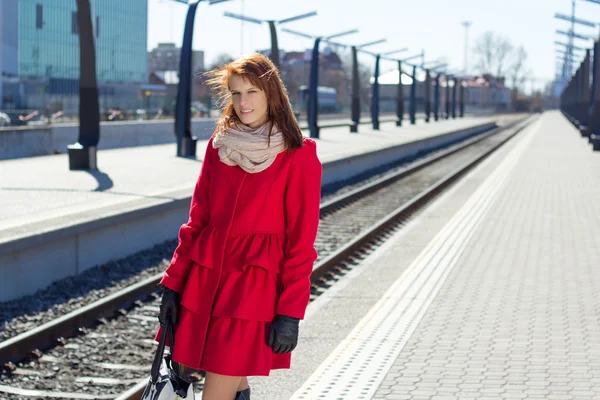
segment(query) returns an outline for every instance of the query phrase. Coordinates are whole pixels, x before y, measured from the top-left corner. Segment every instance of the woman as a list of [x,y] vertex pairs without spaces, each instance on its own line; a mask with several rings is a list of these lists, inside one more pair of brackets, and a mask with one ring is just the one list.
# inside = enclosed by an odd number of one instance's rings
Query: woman
[[264,55],[252,54],[209,73],[211,85],[221,92],[224,108],[216,130],[208,143],[200,174],[192,196],[189,219],[180,229],[178,246],[161,282],[164,288],[159,319],[162,325],[170,317],[176,328],[173,359],[181,376],[188,381],[201,370],[206,372],[203,400],[250,399],[247,376],[268,375],[272,369],[290,368],[291,352],[297,345],[299,320],[303,318],[310,296],[310,275],[317,256],[314,244],[318,228],[322,166],[317,156],[315,141],[303,137],[276,67]]

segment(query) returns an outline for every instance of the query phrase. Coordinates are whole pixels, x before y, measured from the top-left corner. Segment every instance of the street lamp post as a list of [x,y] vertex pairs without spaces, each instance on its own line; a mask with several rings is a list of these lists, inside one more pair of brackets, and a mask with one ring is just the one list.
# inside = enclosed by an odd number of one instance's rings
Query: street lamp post
[[[416,124],[416,87],[417,83],[416,74],[416,65],[412,65],[413,68],[411,77],[412,81],[410,94],[409,113],[410,120],[411,124]],[[422,51],[421,53],[405,58],[401,61],[405,62],[417,58],[424,58],[424,52]]]
[[437,73],[435,79],[434,100],[434,108],[433,106],[434,120],[438,122],[439,116],[439,111],[440,89],[440,75],[441,74]]
[[311,62],[309,89],[308,110],[308,119],[310,134],[310,138],[319,138],[318,115],[318,81],[319,59],[319,47],[321,38],[317,37],[314,43]]
[[445,119],[449,119],[450,117],[450,84],[451,78],[448,74],[445,77],[446,86],[445,95]]
[[590,96],[590,102],[588,110],[589,123],[588,128],[589,141],[593,146],[593,150],[596,151],[600,150],[600,89],[598,81],[600,78],[600,43],[598,40],[594,45],[594,52],[593,61],[591,66],[592,70],[592,86]]
[[[372,117],[373,129],[379,129],[379,63],[381,59],[398,62],[398,82],[397,89],[396,112],[397,119],[396,122],[396,126],[402,126],[404,111],[404,92],[402,80],[403,74],[407,74],[403,72],[402,66],[404,61],[419,57],[423,57],[424,53],[423,53],[401,60],[389,58],[389,55],[409,50],[406,48],[395,50],[381,54],[377,54],[372,52],[364,51],[363,52],[376,57],[376,69],[372,90]],[[372,44],[386,41],[381,39],[380,41],[374,42]]]
[[456,109],[457,95],[457,91],[458,81],[455,76],[453,80],[452,97],[452,118],[455,119],[456,117]]
[[442,63],[434,66],[429,67],[430,71],[435,72],[434,88],[433,113],[434,117],[434,121],[438,121],[439,119],[440,92],[440,72],[436,70],[441,68],[445,68],[447,65],[447,63]]
[[[396,111],[397,115],[396,126],[401,126],[404,112],[404,99],[402,79],[402,63],[417,58],[422,58],[421,67],[423,70],[424,62],[424,51],[418,54],[399,60],[393,60],[387,57],[390,55],[408,50],[407,48],[396,50],[384,53],[380,56],[370,52],[364,52],[379,57],[376,60],[376,71],[374,79],[372,102],[373,100],[372,111],[373,129],[379,129],[379,84],[378,80],[379,70],[379,59],[384,59],[398,62],[398,90]],[[411,124],[416,124],[416,87],[417,83],[416,74],[417,65],[412,65],[407,63],[407,65],[412,66],[412,72],[411,76],[412,82],[410,94],[409,113]],[[426,102],[429,103],[429,94],[426,94]],[[426,110],[431,106],[426,106]]]
[[328,43],[338,47],[344,48],[351,47],[352,55],[352,72],[351,117],[350,133],[357,133],[360,122],[360,114],[361,110],[360,103],[360,84],[359,75],[358,52],[365,52],[363,48],[381,43],[386,42],[386,39],[378,39],[380,40],[373,41],[359,45],[353,45],[351,46],[334,42],[330,40],[327,40]]
[[459,117],[462,118],[464,117],[465,101],[466,82],[462,80],[461,80],[460,84],[459,101]]
[[[558,44],[565,46],[567,55],[562,66],[562,71],[561,84],[565,85],[572,73],[573,63],[573,50],[578,49],[574,44],[574,38],[578,38],[575,34],[575,25],[577,24],[594,28],[598,25],[594,22],[585,20],[575,17],[575,0],[572,0],[572,10],[571,15],[567,15],[559,13],[555,13],[555,18],[558,19],[567,21],[571,24],[569,32],[567,33],[568,39],[568,43],[564,43],[554,42]],[[586,0],[598,4],[600,4],[600,2],[592,0]]]
[[89,0],[77,0],[77,21],[79,29],[80,71],[79,100],[79,130],[77,143],[68,145],[69,170],[88,170],[97,168],[97,147],[100,136],[100,123],[98,90],[96,72],[96,59],[94,37],[90,4]]
[[588,109],[590,101],[590,72],[591,68],[590,64],[591,58],[591,51],[587,49],[585,58],[581,65],[582,71],[582,94],[580,98],[580,104],[578,104],[578,112],[580,127],[580,131],[584,136],[588,136],[589,133],[588,128],[589,122]]
[[[197,139],[191,135],[191,109],[192,57],[192,45],[194,24],[195,16],[198,5],[202,0],[190,0],[188,3],[188,9],[184,31],[183,42],[181,52],[179,78],[176,101],[175,126],[175,133],[177,140],[177,156],[182,157],[195,157],[196,153],[196,143]],[[209,0],[209,4],[215,4],[229,0]],[[181,3],[187,3],[182,0],[175,0]]]
[[465,34],[464,55],[464,75],[468,74],[467,73],[468,67],[468,31],[471,24],[471,22],[469,21],[463,21],[462,24],[465,28]]
[[350,34],[357,33],[357,29],[350,30],[331,35],[325,37],[321,36],[313,36],[288,29],[282,27],[282,31],[304,37],[314,38],[314,43],[311,62],[309,89],[308,110],[307,114],[310,133],[310,138],[319,138],[318,113],[318,83],[319,61],[319,45],[322,40],[327,41],[331,39],[343,36]]
[[412,70],[412,82],[410,96],[411,99],[409,108],[410,118],[410,122],[413,126],[416,122],[416,86],[417,82],[416,75],[416,67],[417,66],[413,65]]
[[229,12],[225,12],[224,16],[261,25],[264,21],[268,24],[271,38],[271,51],[270,58],[277,68],[280,68],[280,59],[276,26],[318,15],[316,11],[311,12],[279,20],[264,20],[256,18],[247,17],[247,16]]
[[379,85],[380,63],[382,56],[386,57],[392,54],[402,52],[408,50],[406,48],[391,51],[381,54],[377,54],[366,52],[368,54],[374,55],[376,59],[375,66],[374,80],[372,87],[372,102],[371,106],[372,124],[373,130],[379,130],[379,98],[380,100],[379,91]]
[[354,133],[358,133],[358,128],[360,121],[360,86],[357,50],[357,46],[352,46],[352,92],[351,115],[352,123],[350,127],[350,132]]
[[599,55],[599,43],[595,41],[593,48],[593,52],[591,55],[592,57],[590,61],[591,74],[592,80],[590,90],[590,96],[589,103],[586,110],[588,118],[588,127],[586,132],[591,142],[592,134],[592,127],[597,119],[600,115],[596,111],[596,92],[598,83],[597,80],[599,78],[597,70],[599,61],[598,59]]
[[380,40],[373,41],[356,46],[352,46],[353,65],[352,68],[353,72],[352,79],[352,102],[351,117],[352,123],[350,127],[350,131],[357,134],[360,121],[360,86],[358,68],[358,60],[357,55],[358,51],[364,51],[363,49],[369,46],[385,42],[387,39],[378,39]]
[[431,97],[430,99],[431,93],[431,79],[430,70],[426,68],[425,89],[425,113],[426,117],[425,120],[427,123],[430,122],[431,106]]
[[372,126],[373,130],[379,130],[379,72],[381,55],[377,55],[376,58],[374,76],[374,81],[372,87],[371,112]]
[[403,117],[404,113],[404,92],[402,80],[403,73],[402,68],[402,61],[398,59],[398,73],[399,71],[398,77],[399,81],[397,89],[397,96],[396,113],[397,115],[396,126],[402,126]]

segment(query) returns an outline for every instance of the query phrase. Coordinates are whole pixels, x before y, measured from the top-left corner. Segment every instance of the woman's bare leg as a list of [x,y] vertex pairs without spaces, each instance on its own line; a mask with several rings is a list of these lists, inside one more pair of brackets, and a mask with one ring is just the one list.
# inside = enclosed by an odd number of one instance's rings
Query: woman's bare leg
[[237,389],[238,392],[242,391],[248,388],[249,386],[248,380],[247,377],[242,377],[238,386]]
[[242,377],[227,376],[208,372],[207,371],[204,383],[202,400],[234,400],[239,385]]

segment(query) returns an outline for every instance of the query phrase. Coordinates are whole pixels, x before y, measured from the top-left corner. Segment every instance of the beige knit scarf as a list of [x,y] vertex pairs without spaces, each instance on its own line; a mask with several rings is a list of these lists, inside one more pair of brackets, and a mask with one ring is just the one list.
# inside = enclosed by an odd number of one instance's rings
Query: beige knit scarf
[[282,133],[277,126],[273,127],[270,137],[270,145],[267,144],[268,136],[272,123],[268,122],[257,128],[251,128],[243,124],[239,124],[231,128],[227,128],[225,132],[221,131],[216,134],[213,140],[213,147],[217,149],[220,158],[222,162],[228,165],[233,166],[237,165],[247,172],[252,173],[258,173],[268,168],[274,161],[277,155],[285,149],[285,145]]

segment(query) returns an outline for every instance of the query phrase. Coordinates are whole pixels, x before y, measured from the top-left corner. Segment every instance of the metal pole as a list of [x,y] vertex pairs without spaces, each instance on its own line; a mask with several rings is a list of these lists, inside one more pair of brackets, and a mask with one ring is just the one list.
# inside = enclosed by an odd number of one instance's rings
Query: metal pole
[[565,113],[569,116],[567,117],[571,118],[571,106],[573,91],[572,82],[574,78],[575,77],[571,77],[568,81],[565,99]]
[[590,94],[590,103],[588,107],[590,118],[592,113],[593,104],[595,100],[596,94],[595,95],[597,84],[597,77],[596,72],[597,64],[600,60],[598,60],[599,44],[595,41],[593,49],[593,55],[591,67],[591,72],[592,80]]
[[410,122],[413,126],[416,122],[416,86],[417,82],[416,77],[416,66],[413,66],[412,73],[412,82],[410,96],[410,110],[409,108],[410,116]]
[[402,81],[402,74],[403,76],[402,67],[402,61],[398,61],[398,69],[399,73],[398,78],[399,80],[397,90],[397,107],[396,105],[397,117],[396,126],[402,126],[403,117],[404,111],[404,91]]
[[588,130],[587,128],[589,123],[588,110],[589,105],[590,101],[590,83],[589,79],[590,75],[590,51],[588,48],[586,51],[586,55],[583,62],[582,68],[583,72],[582,76],[583,86],[582,88],[583,90],[578,112],[580,116],[580,132],[583,134],[587,134]]
[[457,86],[458,82],[456,78],[453,78],[453,84],[454,82],[452,93],[452,118],[455,119],[456,117],[456,112],[457,92]]
[[[599,127],[596,111],[596,92],[597,80],[598,76],[597,74],[599,50],[599,43],[595,41],[593,49],[593,57],[591,66],[591,70],[592,80],[590,94],[590,101],[587,106],[588,126],[585,132],[582,131],[582,135],[588,136],[591,142],[591,136],[594,132],[595,128],[597,132]],[[562,94],[561,96],[561,102],[562,100]]]
[[465,101],[465,92],[466,90],[465,86],[465,82],[461,80],[460,82],[459,91],[459,117],[462,118],[464,117]]
[[377,55],[376,57],[374,78],[374,82],[372,86],[372,103],[371,107],[372,125],[374,130],[379,130],[379,84],[378,79],[379,75],[380,55]]
[[468,30],[471,24],[471,22],[469,21],[465,21],[464,20],[463,25],[465,28],[465,35],[464,56],[464,72],[465,76],[467,74],[468,64]]
[[357,51],[356,46],[352,46],[352,100],[351,117],[352,123],[350,127],[350,132],[358,132],[358,128],[360,121],[360,87],[358,66]]
[[439,116],[439,111],[440,95],[440,91],[439,89],[440,85],[440,81],[439,79],[440,75],[439,72],[436,76],[435,80],[434,99],[434,120],[438,122]]
[[449,119],[450,117],[450,79],[451,79],[449,75],[446,75],[446,80],[445,101],[445,119]]
[[581,95],[581,76],[582,78],[581,70],[582,69],[578,68],[575,77],[576,75],[575,84],[575,90],[576,96],[575,94],[574,102],[572,108],[572,117],[577,120],[579,119],[578,114],[578,105],[580,101]]
[[592,143],[594,151],[600,151],[600,92],[598,84],[600,77],[600,41],[596,41],[594,45],[593,79],[591,102],[589,110],[590,114],[589,133],[589,141]]
[[[0,50],[0,109],[4,108],[3,107],[3,79],[2,74],[4,65],[5,65],[3,60],[4,56],[4,49]],[[4,21],[4,7],[0,5],[0,21]],[[5,41],[3,37],[3,35],[4,29],[0,29],[0,43],[4,43]],[[3,0],[0,0],[0,4],[1,4]],[[3,44],[2,47],[4,47]]]
[[578,91],[579,87],[578,83],[579,79],[579,71],[577,70],[571,81],[570,85],[571,87],[571,94],[569,102],[570,103],[569,108],[569,114],[572,119],[574,119],[576,114],[575,107],[578,97]]
[[274,21],[266,21],[268,22],[271,38],[271,60],[278,69],[280,68],[280,62],[278,45],[277,34],[276,26]]
[[426,122],[430,122],[431,107],[431,81],[430,70],[426,68],[425,89],[425,113],[426,117],[425,120]]
[[319,69],[319,46],[321,39],[319,36],[315,41],[312,56],[311,65],[309,89],[308,114],[308,119],[311,138],[319,138],[318,113],[318,97],[317,93]]
[[572,0],[572,9],[571,30],[571,35],[569,35],[568,42],[569,45],[567,51],[569,55],[568,57],[569,61],[568,60],[569,68],[568,73],[571,74],[573,62],[573,51],[574,41],[573,34],[575,31],[575,0]]
[[177,139],[177,156],[182,157],[195,157],[196,153],[196,138],[191,136],[191,130],[190,125],[191,113],[190,109],[191,105],[192,46],[193,34],[195,15],[199,0],[194,2],[190,2],[187,14],[182,47],[181,52],[179,80],[177,92],[175,122],[175,132]]
[[94,34],[91,18],[91,9],[89,0],[77,0],[77,21],[79,29],[80,71],[79,98],[79,131],[77,143],[68,146],[69,164],[69,170],[88,170],[97,168],[97,147],[100,136],[100,125],[99,104],[96,71],[96,60]]

